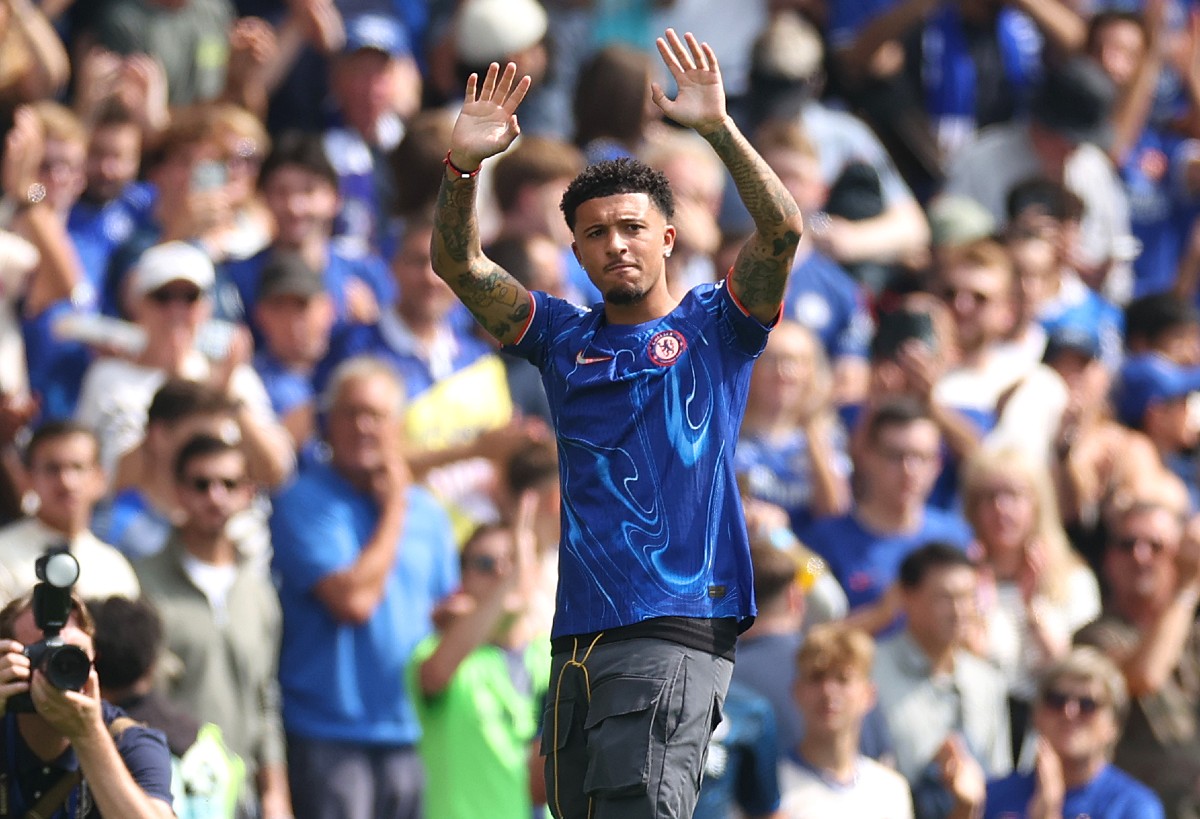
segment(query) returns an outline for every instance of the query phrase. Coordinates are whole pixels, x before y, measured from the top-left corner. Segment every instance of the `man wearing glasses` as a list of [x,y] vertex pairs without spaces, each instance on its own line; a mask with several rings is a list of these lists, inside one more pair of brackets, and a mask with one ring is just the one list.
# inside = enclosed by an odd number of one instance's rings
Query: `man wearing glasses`
[[1188,524],[1181,509],[1161,497],[1150,495],[1117,506],[1109,515],[1110,534],[1102,565],[1109,592],[1103,615],[1076,634],[1076,642],[1098,647],[1122,669],[1132,705],[1113,757],[1115,764],[1152,788],[1163,801],[1168,817],[1200,817],[1200,632],[1195,623],[1196,604],[1200,597],[1200,547],[1194,523]]
[[246,457],[237,445],[206,435],[197,435],[183,444],[174,462],[175,489],[179,506],[186,516],[160,552],[136,564],[144,596],[155,605],[163,619],[165,649],[183,665],[166,683],[166,695],[202,722],[218,725],[228,746],[246,764],[246,784],[241,790],[241,802],[250,814],[275,819],[291,816],[276,666],[282,628],[278,598],[262,567],[247,559],[227,524],[250,505],[254,487],[247,477]]

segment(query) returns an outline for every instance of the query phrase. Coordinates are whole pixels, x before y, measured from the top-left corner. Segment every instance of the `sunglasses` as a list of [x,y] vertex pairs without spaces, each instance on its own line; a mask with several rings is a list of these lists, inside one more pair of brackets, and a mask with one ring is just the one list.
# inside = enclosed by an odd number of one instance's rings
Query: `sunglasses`
[[499,561],[496,557],[485,555],[478,555],[465,559],[465,567],[471,570],[484,574],[494,575],[498,573],[499,565]]
[[204,494],[209,492],[215,486],[220,486],[227,492],[231,492],[239,488],[242,484],[242,479],[226,478],[195,477],[190,479],[186,482],[189,487],[198,493]]
[[1096,713],[1103,703],[1091,696],[1080,696],[1057,691],[1049,691],[1042,695],[1041,701],[1044,705],[1054,711],[1065,714],[1070,703],[1074,702],[1077,708],[1077,712],[1080,716],[1089,717]]
[[178,290],[160,289],[151,292],[147,294],[148,298],[157,304],[164,305],[174,302],[192,305],[198,302],[203,294],[199,289]]
[[1132,536],[1113,540],[1113,545],[1121,551],[1128,553],[1132,553],[1137,546],[1143,543],[1149,546],[1153,554],[1159,554],[1165,550],[1167,544],[1161,540],[1150,538]]

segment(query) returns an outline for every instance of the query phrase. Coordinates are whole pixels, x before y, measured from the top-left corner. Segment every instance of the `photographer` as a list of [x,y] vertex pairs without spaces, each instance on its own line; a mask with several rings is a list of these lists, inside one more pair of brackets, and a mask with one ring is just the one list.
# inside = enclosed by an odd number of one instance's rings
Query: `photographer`
[[[128,719],[121,710],[100,699],[98,677],[92,669],[81,691],[63,690],[51,683],[41,667],[33,669],[27,650],[43,637],[33,613],[33,595],[26,595],[0,609],[0,711],[7,742],[0,749],[4,777],[0,781],[0,810],[4,816],[22,817],[32,810],[45,817],[132,819],[175,816],[171,806],[169,753],[163,735]],[[58,590],[69,599],[69,614],[59,636],[66,644],[79,647],[92,659],[94,623],[83,602],[66,589]],[[32,712],[17,711],[15,698],[27,693],[32,703]]]

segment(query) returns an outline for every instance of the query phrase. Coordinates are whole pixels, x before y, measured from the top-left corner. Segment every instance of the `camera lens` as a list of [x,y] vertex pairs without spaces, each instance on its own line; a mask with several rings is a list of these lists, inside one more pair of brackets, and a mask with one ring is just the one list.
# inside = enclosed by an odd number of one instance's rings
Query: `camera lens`
[[42,664],[42,669],[49,681],[59,689],[70,690],[81,690],[90,675],[91,662],[86,653],[78,647],[70,645],[63,645],[48,650]]

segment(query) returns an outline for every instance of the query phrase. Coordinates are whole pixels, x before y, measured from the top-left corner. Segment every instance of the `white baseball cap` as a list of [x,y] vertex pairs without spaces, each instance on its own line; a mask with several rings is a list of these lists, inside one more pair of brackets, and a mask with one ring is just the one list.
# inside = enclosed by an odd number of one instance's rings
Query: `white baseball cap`
[[181,281],[192,283],[202,291],[207,291],[213,286],[215,278],[214,266],[208,255],[195,245],[182,241],[171,241],[148,248],[143,252],[134,267],[130,284],[130,291],[133,296],[140,297],[159,289],[172,282]]

